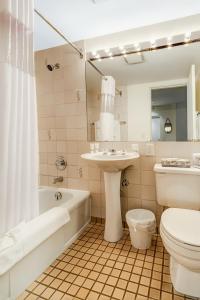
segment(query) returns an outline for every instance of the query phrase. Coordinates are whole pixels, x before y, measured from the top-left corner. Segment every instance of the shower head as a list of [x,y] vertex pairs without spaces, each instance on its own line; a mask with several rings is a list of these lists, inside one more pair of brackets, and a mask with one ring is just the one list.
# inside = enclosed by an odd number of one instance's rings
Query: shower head
[[51,64],[46,64],[46,66],[49,71],[54,71],[52,70],[59,69],[60,68],[60,64],[58,63],[57,63],[53,65]]
[[53,65],[49,64],[47,65],[46,66],[49,71],[53,71],[54,67],[53,69]]

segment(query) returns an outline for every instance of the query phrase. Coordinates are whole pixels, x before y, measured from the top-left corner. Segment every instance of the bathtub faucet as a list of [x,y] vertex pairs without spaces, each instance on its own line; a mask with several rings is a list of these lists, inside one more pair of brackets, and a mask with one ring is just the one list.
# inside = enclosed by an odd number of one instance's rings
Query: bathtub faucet
[[58,182],[63,182],[63,176],[58,176],[60,177],[55,177],[53,180],[53,184],[56,184]]

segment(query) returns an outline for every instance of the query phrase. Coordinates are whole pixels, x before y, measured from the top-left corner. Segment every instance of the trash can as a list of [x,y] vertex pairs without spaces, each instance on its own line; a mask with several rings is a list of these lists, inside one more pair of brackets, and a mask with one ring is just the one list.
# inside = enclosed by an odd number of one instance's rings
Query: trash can
[[152,234],[155,233],[156,225],[156,221],[154,213],[148,210],[144,209],[135,209],[128,211],[126,214],[126,220],[129,227],[131,242],[131,243],[135,248],[140,249],[147,249],[151,246]]

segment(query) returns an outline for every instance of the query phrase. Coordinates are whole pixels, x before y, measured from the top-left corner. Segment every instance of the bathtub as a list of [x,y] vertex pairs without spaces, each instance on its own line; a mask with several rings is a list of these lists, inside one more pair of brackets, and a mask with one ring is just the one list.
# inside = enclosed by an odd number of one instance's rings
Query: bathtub
[[[9,253],[14,253],[13,258],[4,268],[0,265],[0,300],[13,300],[23,292],[27,286],[35,280],[63,251],[63,250],[71,245],[81,233],[90,221],[91,216],[90,201],[90,194],[88,191],[74,190],[61,188],[45,187],[39,187],[39,207],[40,215],[36,218],[25,224],[24,229],[24,233],[18,244],[13,246],[5,250],[5,256],[9,257]],[[16,251],[15,247],[18,247]]]

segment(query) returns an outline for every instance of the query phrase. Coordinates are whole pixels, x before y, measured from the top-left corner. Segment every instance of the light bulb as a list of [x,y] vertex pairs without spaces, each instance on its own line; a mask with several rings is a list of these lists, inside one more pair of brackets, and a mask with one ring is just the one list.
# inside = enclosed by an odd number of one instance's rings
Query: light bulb
[[152,48],[156,48],[156,41],[154,40],[151,41],[151,46]]
[[172,38],[170,36],[167,40],[167,43],[169,50],[172,46]]
[[189,42],[189,41],[191,37],[191,33],[187,33],[186,32],[185,37],[184,39],[185,43]]

